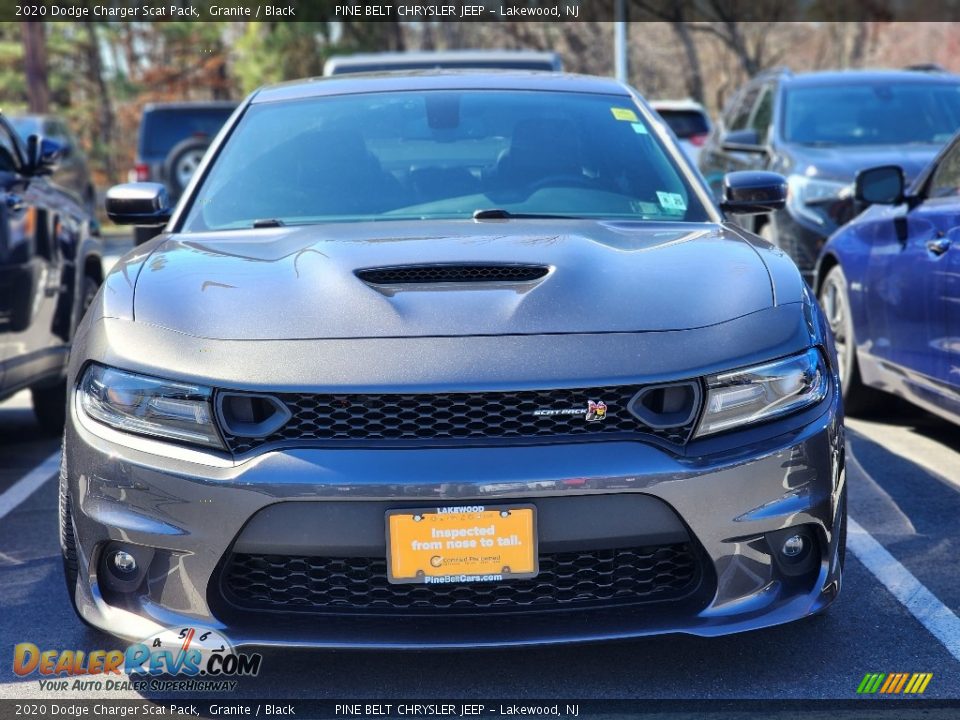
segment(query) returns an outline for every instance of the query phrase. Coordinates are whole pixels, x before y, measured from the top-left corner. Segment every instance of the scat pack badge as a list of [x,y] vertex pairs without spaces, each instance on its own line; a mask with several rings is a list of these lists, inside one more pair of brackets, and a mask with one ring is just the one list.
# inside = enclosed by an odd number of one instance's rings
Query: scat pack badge
[[596,401],[591,400],[587,402],[586,413],[583,406],[566,408],[539,408],[533,411],[533,415],[537,417],[576,415],[584,415],[586,422],[596,422],[601,421],[606,417],[607,409],[607,404],[603,401]]

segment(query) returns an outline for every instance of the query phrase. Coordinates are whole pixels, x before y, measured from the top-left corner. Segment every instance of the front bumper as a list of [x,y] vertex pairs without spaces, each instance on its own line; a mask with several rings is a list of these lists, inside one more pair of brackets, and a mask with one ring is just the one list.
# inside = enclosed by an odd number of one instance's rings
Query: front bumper
[[[840,585],[837,545],[840,500],[843,487],[843,437],[838,398],[834,392],[826,402],[786,423],[781,434],[743,432],[744,443],[701,457],[679,457],[640,442],[592,442],[556,445],[385,450],[293,449],[267,452],[239,463],[123,435],[80,418],[72,408],[66,432],[66,469],[80,556],[80,580],[75,596],[78,610],[89,623],[129,640],[140,640],[168,627],[195,624],[219,629],[236,645],[274,645],[316,647],[472,647],[602,640],[674,632],[713,636],[784,623],[822,610],[837,596]],[[220,603],[220,579],[225,560],[237,541],[271,543],[277,553],[324,555],[358,506],[361,518],[381,517],[384,507],[514,502],[586,504],[589,499],[628,497],[664,506],[690,537],[702,562],[702,581],[688,599],[678,602],[498,614],[495,623],[487,613],[398,615],[233,612]],[[679,526],[639,504],[635,528],[613,522],[601,513],[590,522],[562,532],[554,528],[556,547],[615,547],[629,530],[634,544],[662,541]],[[149,578],[138,591],[119,595],[105,591],[97,572],[99,555],[110,540],[149,548]],[[798,579],[782,572],[767,534],[803,525],[817,537],[817,561],[811,573]],[[262,510],[300,503],[332,526],[332,534],[275,523],[253,537],[245,531]],[[356,531],[353,551],[375,555],[384,538]]]

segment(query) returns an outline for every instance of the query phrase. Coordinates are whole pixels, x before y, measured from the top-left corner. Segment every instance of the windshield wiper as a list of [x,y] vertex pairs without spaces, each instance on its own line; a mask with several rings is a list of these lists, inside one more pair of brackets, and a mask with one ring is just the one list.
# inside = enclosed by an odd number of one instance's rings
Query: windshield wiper
[[283,227],[286,225],[282,220],[274,218],[267,218],[265,219],[258,219],[253,222],[252,227],[256,229],[265,228],[272,228]]
[[578,219],[578,216],[570,215],[547,214],[535,213],[513,213],[507,210],[499,208],[490,208],[486,209],[478,209],[474,211],[472,216],[474,220],[497,219]]

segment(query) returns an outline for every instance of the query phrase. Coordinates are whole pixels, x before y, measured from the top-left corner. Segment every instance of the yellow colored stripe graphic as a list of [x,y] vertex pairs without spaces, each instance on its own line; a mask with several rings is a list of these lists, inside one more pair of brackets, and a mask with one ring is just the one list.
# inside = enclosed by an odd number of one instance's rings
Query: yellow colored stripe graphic
[[933,673],[866,673],[856,690],[857,694],[909,694],[923,694],[933,677]]

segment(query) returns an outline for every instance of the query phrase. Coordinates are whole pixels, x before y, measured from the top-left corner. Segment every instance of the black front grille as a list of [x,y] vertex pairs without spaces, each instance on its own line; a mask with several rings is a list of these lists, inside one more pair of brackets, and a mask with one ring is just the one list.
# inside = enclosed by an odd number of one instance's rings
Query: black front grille
[[231,604],[241,609],[373,614],[469,614],[476,611],[533,612],[552,609],[601,607],[681,599],[691,594],[700,583],[700,564],[691,543],[539,555],[540,571],[537,578],[490,583],[426,585],[416,584],[393,585],[388,582],[384,558],[345,558],[236,554],[231,555],[220,578],[223,596]]
[[[630,412],[629,407],[642,385],[599,388],[536,390],[509,392],[420,394],[313,394],[291,393],[274,395],[290,409],[291,417],[280,429],[265,437],[242,437],[223,432],[228,446],[234,453],[244,453],[266,444],[348,444],[354,442],[392,444],[442,444],[446,442],[524,441],[567,437],[602,436],[612,440],[617,436],[632,439],[647,436],[675,446],[683,445],[690,437],[696,424],[697,412],[682,427],[650,428]],[[605,406],[602,419],[596,414],[588,421],[590,402]],[[545,411],[562,411],[555,414],[541,414]]]
[[427,265],[411,265],[360,270],[355,273],[363,281],[374,285],[419,284],[454,282],[527,282],[543,278],[549,272],[547,267],[536,265],[486,264],[482,265],[460,264],[431,264]]

